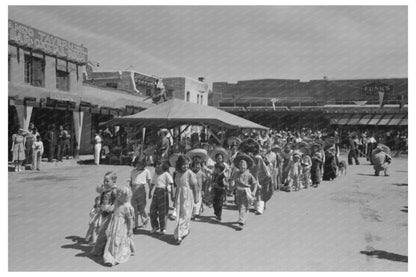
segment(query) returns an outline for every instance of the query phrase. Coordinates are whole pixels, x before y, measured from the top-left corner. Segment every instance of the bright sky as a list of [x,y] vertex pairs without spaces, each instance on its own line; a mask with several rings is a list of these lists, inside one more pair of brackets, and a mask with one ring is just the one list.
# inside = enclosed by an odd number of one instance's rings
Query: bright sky
[[82,44],[88,48],[89,59],[100,63],[100,70],[121,70],[130,69],[151,75],[166,77],[188,76],[193,78],[204,77],[210,82],[274,78],[299,79],[303,80],[320,79],[327,75],[331,79],[408,77],[408,19],[407,6],[239,6],[157,6],[73,6],[69,7],[57,6],[9,6],[9,18],[76,43]]

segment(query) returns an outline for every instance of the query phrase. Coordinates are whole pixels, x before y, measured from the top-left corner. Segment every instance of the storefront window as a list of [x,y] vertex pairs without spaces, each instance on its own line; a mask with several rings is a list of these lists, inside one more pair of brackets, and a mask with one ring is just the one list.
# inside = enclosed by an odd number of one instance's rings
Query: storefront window
[[69,91],[69,73],[64,71],[56,70],[56,87],[58,90]]
[[44,75],[45,67],[45,61],[44,59],[28,55],[25,55],[24,80],[27,83],[37,87],[44,87],[45,85],[45,73]]

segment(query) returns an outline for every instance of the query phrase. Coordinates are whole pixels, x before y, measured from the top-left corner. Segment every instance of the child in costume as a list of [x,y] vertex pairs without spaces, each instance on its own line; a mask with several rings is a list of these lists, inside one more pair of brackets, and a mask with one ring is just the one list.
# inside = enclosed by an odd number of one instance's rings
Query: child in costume
[[315,152],[312,157],[312,161],[311,174],[312,187],[318,188],[317,187],[319,186],[320,182],[321,170],[321,166],[323,162],[322,156],[320,152]]
[[106,242],[107,241],[106,230],[110,221],[114,208],[114,204],[116,197],[116,192],[117,188],[116,184],[117,176],[114,172],[107,172],[104,177],[104,180],[101,193],[100,194],[100,199],[98,208],[99,212],[99,216],[101,216],[101,223],[98,229],[97,239],[95,244],[92,249],[91,254],[94,255],[101,255],[103,254]]
[[213,189],[213,201],[214,213],[218,221],[221,221],[222,211],[222,209],[224,201],[223,200],[226,195],[226,192],[228,188],[228,183],[226,182],[226,178],[225,174],[226,168],[224,164],[222,163],[217,163],[214,168],[214,174],[212,183]]
[[248,168],[252,166],[254,162],[248,155],[242,154],[237,156],[234,160],[234,164],[238,166],[239,170],[233,177],[231,180],[231,184],[236,190],[236,200],[239,213],[239,218],[238,223],[241,229],[245,226],[247,219],[249,208],[249,206],[252,202],[256,194],[257,190],[258,183],[255,177],[249,172]]
[[296,151],[295,151],[293,155],[292,160],[289,165],[288,178],[288,186],[295,191],[299,191],[301,188],[301,184],[300,180],[302,172],[302,166],[300,161],[301,157],[300,153]]
[[203,163],[202,159],[198,157],[194,157],[192,164],[192,170],[196,177],[197,181],[197,183],[195,187],[195,193],[194,198],[196,203],[193,207],[192,217],[191,220],[194,220],[199,217],[202,207],[202,198],[203,188],[204,188],[208,178],[202,169]]
[[308,188],[310,185],[311,181],[310,177],[311,173],[312,161],[309,155],[306,152],[302,154],[301,163],[302,168],[301,179],[301,183],[303,188]]
[[127,261],[129,257],[135,254],[135,246],[132,238],[134,221],[134,209],[130,204],[132,193],[129,187],[125,187],[121,189],[117,189],[117,194],[113,213],[106,232],[107,238],[103,256],[104,263],[109,266],[113,266]]

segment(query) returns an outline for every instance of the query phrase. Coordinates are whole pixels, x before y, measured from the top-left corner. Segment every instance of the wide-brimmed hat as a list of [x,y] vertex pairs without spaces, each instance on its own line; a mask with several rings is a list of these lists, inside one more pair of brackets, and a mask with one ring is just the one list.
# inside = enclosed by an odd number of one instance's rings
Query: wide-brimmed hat
[[260,144],[255,140],[251,138],[247,138],[249,139],[244,140],[240,145],[239,149],[244,153],[258,153],[260,150]]
[[318,143],[316,143],[316,142],[312,144],[311,148],[315,147],[319,148],[318,149],[319,152],[322,148],[322,145]]
[[298,156],[297,157],[301,158],[303,153],[298,150],[296,150],[294,151],[292,156],[294,157]]
[[301,155],[305,154],[310,156],[311,155],[311,151],[310,147],[302,147],[297,150],[303,154]]
[[228,155],[229,155],[227,150],[225,148],[221,147],[217,147],[211,151],[209,155],[214,161],[217,154],[222,154],[222,155],[224,159],[224,161],[228,159]]
[[281,152],[282,151],[282,147],[278,144],[273,144],[271,148],[272,151],[275,150],[278,152]]
[[234,158],[233,162],[234,164],[238,169],[239,164],[241,160],[245,160],[247,164],[247,168],[250,168],[254,163],[253,159],[249,156],[245,154],[239,154]]
[[198,148],[191,150],[186,153],[186,157],[187,156],[192,160],[196,157],[200,157],[203,161],[207,161],[208,159],[208,154],[206,149]]
[[237,145],[237,146],[241,144],[242,140],[240,138],[233,136],[234,137],[229,137],[227,140],[227,144],[228,146]]
[[173,153],[173,154],[169,156],[169,162],[170,166],[174,167],[176,166],[176,162],[181,154],[179,153]]

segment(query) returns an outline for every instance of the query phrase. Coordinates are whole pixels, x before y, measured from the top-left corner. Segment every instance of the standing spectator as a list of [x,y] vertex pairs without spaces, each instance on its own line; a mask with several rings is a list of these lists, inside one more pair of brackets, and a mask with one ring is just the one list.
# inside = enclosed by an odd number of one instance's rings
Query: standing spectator
[[63,127],[63,135],[64,145],[62,153],[62,157],[65,153],[66,155],[66,159],[69,159],[69,154],[71,149],[70,144],[71,135],[70,134],[67,127]]
[[355,160],[355,164],[358,165],[360,164],[358,159],[357,156],[357,144],[356,139],[357,139],[356,135],[352,135],[349,139],[349,146],[348,163],[349,165],[353,165],[353,159]]
[[100,164],[101,152],[102,142],[102,138],[98,131],[96,131],[96,133],[94,137],[94,162],[97,166],[98,165]]
[[62,161],[63,152],[65,145],[65,139],[66,139],[63,126],[61,125],[60,124],[59,129],[57,136],[57,161],[63,162]]
[[38,170],[38,171],[40,170],[40,166],[41,160],[44,150],[43,142],[41,140],[40,134],[36,136],[36,141],[32,144],[33,150],[33,157],[32,168]]
[[52,162],[54,157],[56,145],[56,134],[54,130],[54,125],[50,125],[47,132],[45,140],[47,144],[48,156],[48,162]]
[[12,137],[12,146],[11,150],[13,154],[13,161],[15,165],[15,172],[20,172],[22,169],[22,164],[26,157],[25,154],[25,138],[26,140],[24,133],[26,132],[22,129],[19,129],[17,134],[13,134]]
[[33,123],[30,123],[29,126],[28,131],[26,135],[25,146],[25,152],[26,157],[25,164],[32,164],[33,152],[32,143],[36,140],[36,136],[33,134],[33,130],[35,127]]

